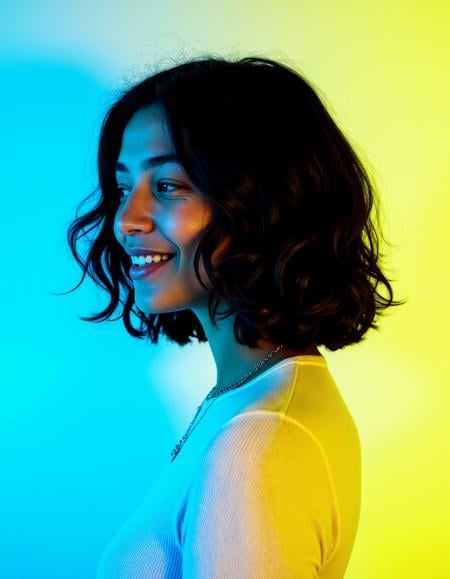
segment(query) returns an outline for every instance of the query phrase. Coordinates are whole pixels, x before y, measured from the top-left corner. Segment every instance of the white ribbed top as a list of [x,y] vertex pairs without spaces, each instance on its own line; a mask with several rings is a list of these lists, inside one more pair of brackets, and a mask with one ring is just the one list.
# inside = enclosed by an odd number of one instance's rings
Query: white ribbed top
[[102,555],[98,567],[97,579],[240,579],[288,578],[307,579],[343,579],[352,550],[359,520],[361,491],[361,449],[356,425],[333,379],[323,356],[300,355],[282,360],[241,387],[221,395],[206,412],[190,435],[176,459],[164,469],[137,510],[116,533]]

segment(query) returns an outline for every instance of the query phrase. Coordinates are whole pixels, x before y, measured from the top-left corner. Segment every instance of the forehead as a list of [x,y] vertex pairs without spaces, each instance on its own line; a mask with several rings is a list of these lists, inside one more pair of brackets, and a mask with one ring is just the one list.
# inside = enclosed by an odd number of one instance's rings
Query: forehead
[[163,111],[160,105],[156,104],[152,104],[137,111],[131,118],[127,124],[123,133],[122,137],[120,157],[133,157],[142,153],[152,151],[156,153],[169,152],[173,150],[173,147]]

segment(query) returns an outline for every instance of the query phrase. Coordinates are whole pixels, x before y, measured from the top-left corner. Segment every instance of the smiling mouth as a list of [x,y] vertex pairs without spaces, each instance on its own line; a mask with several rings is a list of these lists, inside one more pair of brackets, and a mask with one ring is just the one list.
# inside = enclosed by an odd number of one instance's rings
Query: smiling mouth
[[166,260],[155,263],[140,265],[133,264],[129,270],[130,276],[135,280],[140,280],[147,277],[152,276],[152,274],[163,268],[175,255],[172,255]]

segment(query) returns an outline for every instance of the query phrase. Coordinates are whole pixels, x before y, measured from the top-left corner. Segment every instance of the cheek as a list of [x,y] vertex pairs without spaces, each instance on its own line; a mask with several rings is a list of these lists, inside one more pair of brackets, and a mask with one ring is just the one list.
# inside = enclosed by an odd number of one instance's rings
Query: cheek
[[180,207],[179,211],[167,222],[166,233],[174,242],[178,244],[181,251],[188,252],[186,251],[194,252],[200,240],[203,236],[206,228],[210,221],[211,214],[206,207],[187,206]]

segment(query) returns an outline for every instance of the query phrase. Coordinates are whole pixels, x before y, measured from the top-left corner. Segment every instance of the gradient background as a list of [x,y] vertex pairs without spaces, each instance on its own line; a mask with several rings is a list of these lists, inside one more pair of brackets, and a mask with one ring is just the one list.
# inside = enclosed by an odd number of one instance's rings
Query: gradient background
[[208,345],[176,346],[164,341],[156,347],[129,337],[121,323],[96,324],[80,321],[77,315],[90,315],[106,303],[106,297],[88,280],[79,291],[60,298],[50,293],[69,289],[80,279],[80,270],[70,257],[65,232],[78,203],[96,185],[95,160],[98,130],[106,107],[126,84],[140,79],[152,67],[210,52],[231,56],[261,55],[279,59],[297,68],[319,87],[331,113],[352,142],[377,183],[383,207],[385,236],[394,244],[385,264],[397,298],[408,298],[408,303],[380,319],[381,330],[369,332],[364,343],[334,353],[321,349],[359,428],[363,450],[363,490],[360,526],[346,579],[438,579],[450,576],[450,468],[449,260],[450,174],[450,3],[436,0],[315,1],[131,1],[79,0],[73,2],[10,0],[0,7],[0,105],[1,213],[0,243],[4,268],[1,275],[0,522],[0,579],[83,579],[94,577],[98,557],[115,532],[139,505],[192,418],[198,404],[215,383],[215,368]]

